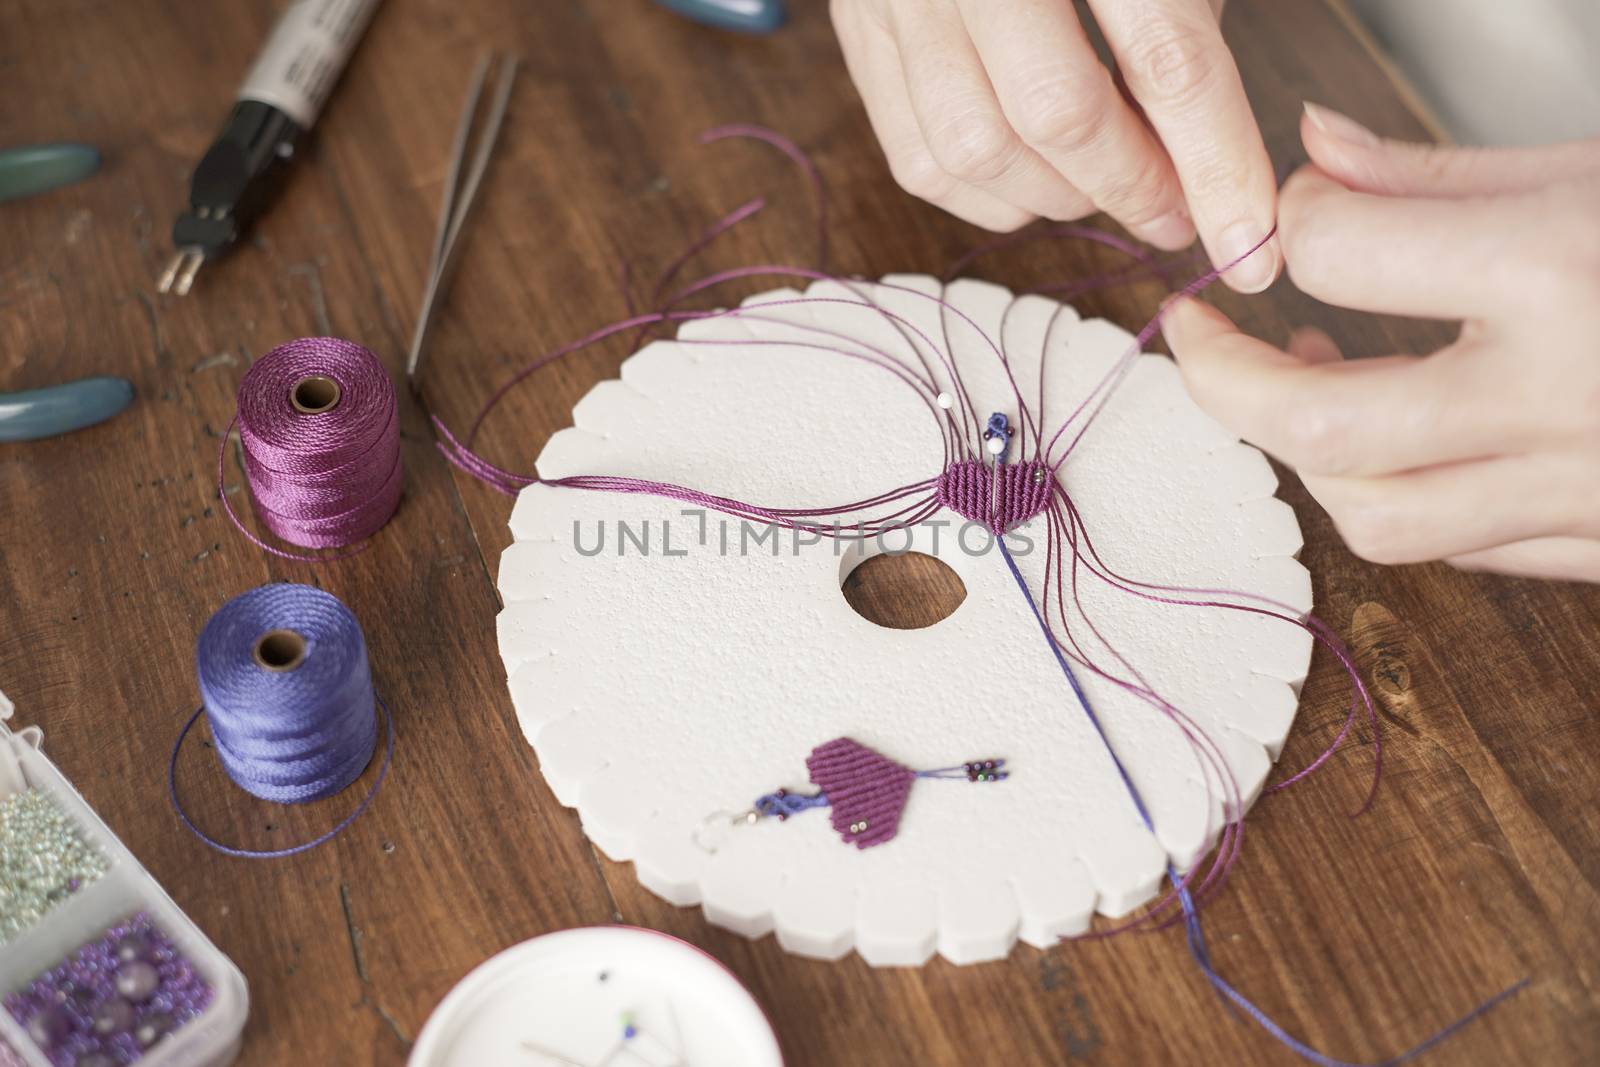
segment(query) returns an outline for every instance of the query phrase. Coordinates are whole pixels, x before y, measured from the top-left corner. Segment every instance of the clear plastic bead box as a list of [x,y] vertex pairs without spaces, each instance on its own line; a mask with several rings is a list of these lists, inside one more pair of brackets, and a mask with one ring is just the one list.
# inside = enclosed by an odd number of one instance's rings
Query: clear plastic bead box
[[[248,988],[242,973],[172,900],[42,751],[43,733],[37,726],[14,731],[6,723],[14,708],[0,692],[0,799],[28,786],[47,792],[109,860],[107,872],[62,901],[35,923],[0,946],[0,996],[25,989],[39,976],[128,916],[144,911],[213,988],[213,1000],[204,1012],[151,1047],[135,1063],[140,1067],[226,1067],[236,1059],[248,1010]],[[9,1012],[0,1007],[0,1035],[31,1067],[51,1067],[51,1062]]]

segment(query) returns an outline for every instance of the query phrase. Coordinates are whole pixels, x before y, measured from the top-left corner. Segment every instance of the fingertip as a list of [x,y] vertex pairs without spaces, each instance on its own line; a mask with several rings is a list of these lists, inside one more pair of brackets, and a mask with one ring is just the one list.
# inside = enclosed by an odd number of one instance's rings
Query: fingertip
[[1285,181],[1279,196],[1280,213],[1285,200],[1292,196],[1299,197],[1318,194],[1326,191],[1345,188],[1336,179],[1313,161],[1302,164],[1293,171]]
[[1380,165],[1385,157],[1384,142],[1374,133],[1348,117],[1306,101],[1300,125],[1301,139],[1311,161],[1324,175],[1348,187],[1364,189],[1383,187]]
[[1307,101],[1303,101],[1302,129],[1303,139],[1308,135],[1320,144],[1330,145],[1334,144],[1354,147],[1371,148],[1381,144],[1380,138],[1369,129],[1345,115],[1330,108]]
[[1179,294],[1168,301],[1161,310],[1161,326],[1163,335],[1174,355],[1181,363],[1185,356],[1193,356],[1208,342],[1222,335],[1236,331],[1236,327],[1228,317],[1214,307],[1191,296]]
[[1278,199],[1279,232],[1285,245],[1285,254],[1292,267],[1305,222],[1311,217],[1318,202],[1339,194],[1348,194],[1349,190],[1314,163],[1309,163],[1297,169],[1285,182]]
[[1246,295],[1262,292],[1273,284],[1282,270],[1283,260],[1277,237],[1271,226],[1249,221],[1236,223],[1224,230],[1214,246],[1217,250],[1213,260],[1222,280],[1235,291]]
[[1304,326],[1293,330],[1287,349],[1289,353],[1304,362],[1310,364],[1341,362],[1344,358],[1342,352],[1328,334],[1315,326]]

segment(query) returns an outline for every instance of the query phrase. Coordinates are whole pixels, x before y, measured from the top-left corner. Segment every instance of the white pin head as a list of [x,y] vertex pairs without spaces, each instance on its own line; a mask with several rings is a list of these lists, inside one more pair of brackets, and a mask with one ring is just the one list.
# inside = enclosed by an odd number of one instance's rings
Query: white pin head
[[989,453],[996,456],[1000,455],[1006,449],[1006,441],[1004,437],[997,435],[989,439],[985,445]]
[[940,392],[937,396],[936,401],[939,407],[943,409],[948,410],[952,408],[954,403],[953,397],[947,392]]

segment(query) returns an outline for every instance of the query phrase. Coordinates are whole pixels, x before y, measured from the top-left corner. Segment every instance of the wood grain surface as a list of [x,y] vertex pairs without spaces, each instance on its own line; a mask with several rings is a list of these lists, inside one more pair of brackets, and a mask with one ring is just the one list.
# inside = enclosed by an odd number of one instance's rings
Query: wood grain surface
[[[511,367],[622,313],[614,276],[623,257],[648,279],[712,219],[759,192],[772,204],[697,260],[696,268],[811,260],[813,221],[805,185],[777,154],[753,143],[697,147],[695,133],[721,121],[761,121],[813,150],[834,197],[833,270],[937,272],[980,235],[895,189],[844,73],[821,3],[800,2],[782,33],[749,40],[696,27],[641,0],[391,0],[379,13],[277,208],[232,259],[207,267],[187,299],[153,293],[188,176],[275,15],[272,0],[7,0],[0,15],[0,145],[80,139],[103,149],[104,171],[81,185],[0,208],[0,390],[23,389],[96,373],[131,377],[137,404],[109,424],[61,439],[0,447],[0,685],[45,732],[47,750],[152,872],[248,975],[253,1003],[241,1065],[400,1064],[433,1005],[473,966],[516,941],[563,927],[623,920],[679,934],[728,963],[770,1012],[790,1065],[1293,1063],[1293,1056],[1219,1004],[1174,932],[1016,951],[1003,963],[896,970],[805,960],[719,930],[641,890],[630,869],[600,857],[545,787],[514,720],[494,640],[495,575],[510,501],[451,471],[434,449],[430,412],[459,428]],[[1527,991],[1429,1056],[1436,1064],[1590,1064],[1600,1059],[1600,745],[1593,680],[1600,676],[1600,590],[1472,576],[1437,566],[1384,569],[1354,559],[1292,476],[1282,490],[1302,518],[1320,614],[1348,635],[1383,706],[1385,779],[1375,810],[1352,821],[1372,768],[1371,748],[1354,746],[1305,786],[1265,800],[1251,815],[1244,859],[1207,920],[1217,965],[1289,1029],[1332,1054],[1362,1061],[1394,1053],[1520,977]],[[165,799],[164,766],[174,733],[196,701],[192,644],[204,620],[228,597],[268,580],[312,581],[344,598],[366,626],[376,678],[399,724],[394,770],[374,808],[334,844],[281,862],[246,862],[218,856],[181,831]],[[525,57],[505,136],[431,349],[421,398],[402,396],[406,499],[368,553],[314,567],[269,558],[238,536],[216,506],[216,453],[247,363],[284,339],[327,332],[368,344],[399,374],[427,262],[448,145],[474,58],[493,46]],[[1225,21],[1276,164],[1295,162],[1301,99],[1334,105],[1390,136],[1426,134],[1387,75],[1324,0],[1233,0]],[[1339,313],[1283,283],[1259,298],[1214,297],[1253,331],[1282,342],[1293,324],[1316,323],[1354,354],[1428,350],[1451,336],[1450,326]],[[593,381],[614,374],[626,351],[614,344],[548,369],[510,396],[481,438],[486,455],[524,468]],[[251,845],[285,843],[331,824],[353,795],[287,811],[245,798],[196,744],[179,776],[203,826]],[[1328,743],[1345,714],[1341,672],[1319,654],[1283,764],[1296,769]],[[987,258],[974,272],[1013,286],[1104,270],[1113,263],[1093,249],[1064,245]],[[1147,284],[1080,299],[1084,312],[1142,324],[1163,294]],[[921,575],[863,575],[851,596],[890,617]]]

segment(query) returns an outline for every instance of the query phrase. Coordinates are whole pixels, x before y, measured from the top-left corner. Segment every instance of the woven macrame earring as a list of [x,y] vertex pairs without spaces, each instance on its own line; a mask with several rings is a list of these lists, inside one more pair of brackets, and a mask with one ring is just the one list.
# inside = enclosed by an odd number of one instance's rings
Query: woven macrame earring
[[770,816],[781,821],[812,808],[830,808],[831,825],[844,841],[864,850],[894,838],[912,785],[918,779],[963,780],[971,782],[997,782],[1010,777],[1003,759],[980,760],[943,768],[915,771],[849,738],[837,738],[813,749],[806,762],[811,782],[821,791],[809,795],[781,789],[759,797],[742,819],[751,824]]

